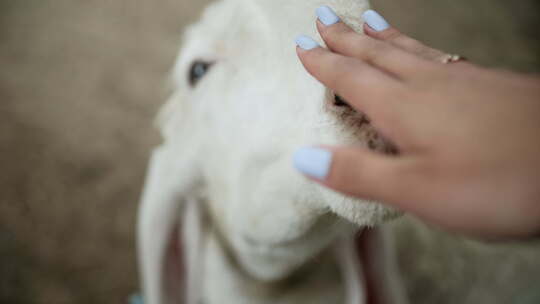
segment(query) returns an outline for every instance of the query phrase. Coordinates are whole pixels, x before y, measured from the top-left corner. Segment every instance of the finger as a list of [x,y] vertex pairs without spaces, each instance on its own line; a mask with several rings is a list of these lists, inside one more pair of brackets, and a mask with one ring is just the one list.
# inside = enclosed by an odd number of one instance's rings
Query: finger
[[362,14],[362,17],[365,22],[364,27],[364,32],[369,36],[379,40],[387,42],[406,51],[430,60],[440,60],[445,54],[444,52],[431,48],[416,40],[403,34],[395,28],[389,25],[387,21],[379,14],[375,11],[369,10]]
[[317,26],[321,36],[331,51],[344,55],[357,58],[369,63],[374,66],[401,78],[406,78],[417,74],[419,70],[430,67],[432,63],[414,54],[408,52],[383,41],[375,39],[366,35],[359,34],[347,25],[339,20],[334,23],[327,22],[327,14],[336,14],[327,7],[324,14],[319,9],[317,12],[319,19]]
[[[376,12],[372,10],[367,10],[362,16],[365,22],[364,25],[364,32],[369,36],[379,40],[387,42],[408,52],[437,63],[444,63],[449,54],[437,49],[428,46],[417,40],[402,33],[394,27],[388,24],[385,19]],[[461,60],[452,64],[453,67],[460,67],[464,65],[471,65],[465,60]]]
[[364,32],[369,36],[379,40],[387,42],[410,53],[417,55],[429,60],[439,62],[447,54],[439,50],[429,47],[422,43],[417,40],[405,35],[395,28],[391,27],[381,31],[377,31],[373,28],[366,22],[364,25]]
[[330,51],[321,47],[312,39],[306,36],[299,36],[296,41],[299,47],[297,49],[298,55],[302,63],[308,72],[330,89],[334,90],[337,94],[346,99],[349,104],[356,109],[367,114],[374,122],[378,122],[382,125],[384,121],[392,119],[391,114],[396,109],[403,106],[395,101],[399,98],[394,98],[400,90],[402,86],[398,80],[375,68],[357,59],[330,52]]
[[394,204],[408,201],[409,196],[413,198],[416,187],[410,187],[416,181],[409,161],[403,157],[393,157],[380,154],[358,147],[311,147],[298,149],[293,158],[295,168],[308,177],[321,184],[337,191],[351,196]]

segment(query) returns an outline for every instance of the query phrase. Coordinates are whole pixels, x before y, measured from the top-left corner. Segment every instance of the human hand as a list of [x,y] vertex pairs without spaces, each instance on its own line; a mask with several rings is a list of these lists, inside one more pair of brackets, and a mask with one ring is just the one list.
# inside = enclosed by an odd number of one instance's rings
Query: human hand
[[358,147],[315,147],[299,149],[294,157],[296,167],[309,177],[325,186],[352,196],[384,202],[444,228],[476,236],[496,238],[529,236],[540,233],[540,78],[487,69],[462,61],[443,65],[444,53],[426,46],[391,27],[375,11],[365,13],[364,36],[355,32],[338,18],[329,8],[319,8],[317,27],[329,49],[319,47],[316,42],[305,36],[298,38],[298,55],[308,72],[347,101],[353,108],[366,114],[379,132],[396,145],[399,151],[398,155],[384,155]]

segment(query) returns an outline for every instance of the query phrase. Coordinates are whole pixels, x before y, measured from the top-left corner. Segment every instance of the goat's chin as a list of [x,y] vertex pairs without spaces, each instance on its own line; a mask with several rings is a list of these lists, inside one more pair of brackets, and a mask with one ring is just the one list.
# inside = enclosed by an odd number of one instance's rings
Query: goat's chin
[[260,281],[269,282],[285,279],[320,253],[333,244],[341,235],[353,233],[359,228],[347,221],[335,221],[335,216],[329,215],[326,220],[320,220],[307,232],[302,236],[279,243],[274,242],[270,243],[255,239],[247,238],[239,234],[235,234],[231,241],[232,249],[239,265],[248,275]]
[[303,264],[304,260],[299,256],[294,256],[290,255],[280,259],[267,255],[249,252],[238,253],[238,260],[243,270],[251,277],[259,281],[268,283],[278,281],[286,278],[293,272]]
[[310,248],[304,248],[304,250],[292,250],[286,246],[271,246],[248,244],[243,240],[238,240],[235,245],[234,253],[240,267],[250,276],[260,281],[267,282],[277,281],[285,278],[290,275],[293,271],[299,267],[313,254],[314,250]]
[[400,211],[380,203],[354,198],[345,196],[325,188],[319,188],[321,191],[321,195],[326,202],[331,210],[340,217],[343,218],[360,227],[372,227],[401,216],[402,212]]
[[251,249],[238,251],[236,256],[241,268],[244,270],[247,275],[259,281],[271,283],[285,279],[288,277],[303,265],[312,257],[313,253],[312,251],[297,252],[287,250],[283,251],[278,248],[273,248],[265,252],[257,252]]

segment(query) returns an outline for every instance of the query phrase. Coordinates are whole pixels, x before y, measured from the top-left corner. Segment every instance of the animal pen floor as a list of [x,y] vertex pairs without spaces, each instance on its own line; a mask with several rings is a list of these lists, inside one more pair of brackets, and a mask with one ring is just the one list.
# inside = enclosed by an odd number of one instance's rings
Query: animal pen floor
[[[134,250],[134,229],[136,209],[150,148],[160,141],[152,124],[154,115],[167,96],[166,78],[179,44],[179,36],[184,26],[196,20],[206,1],[169,0],[145,1],[1,0],[0,5],[0,190],[0,303],[123,303],[128,294],[138,289]],[[470,60],[490,66],[506,67],[523,71],[540,71],[540,10],[537,0],[465,0],[443,1],[421,0],[373,0],[374,4],[390,21],[404,31],[434,46],[467,56]]]

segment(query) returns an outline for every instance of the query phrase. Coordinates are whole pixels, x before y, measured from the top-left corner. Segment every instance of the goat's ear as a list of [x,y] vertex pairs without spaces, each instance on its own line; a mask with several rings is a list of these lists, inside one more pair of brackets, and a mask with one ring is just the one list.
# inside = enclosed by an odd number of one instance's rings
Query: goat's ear
[[138,246],[139,266],[145,303],[154,304],[183,303],[181,265],[179,264],[182,260],[178,248],[180,234],[178,232],[182,211],[198,181],[195,162],[189,157],[181,157],[172,149],[164,146],[155,150],[152,154],[138,218]]

